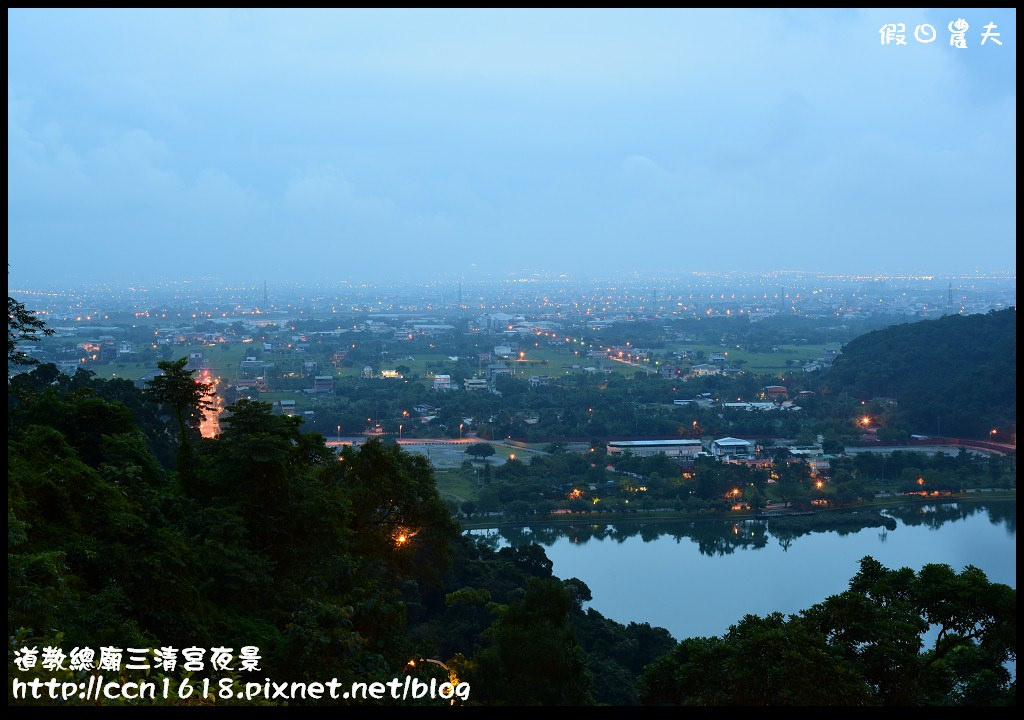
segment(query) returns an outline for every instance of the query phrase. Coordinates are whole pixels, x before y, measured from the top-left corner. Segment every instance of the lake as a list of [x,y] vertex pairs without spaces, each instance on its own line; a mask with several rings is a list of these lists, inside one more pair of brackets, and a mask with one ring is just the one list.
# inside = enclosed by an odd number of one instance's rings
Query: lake
[[[630,522],[605,525],[587,524],[469,531],[496,546],[538,542],[554,563],[553,573],[560,578],[578,577],[590,587],[594,599],[588,605],[617,622],[645,622],[666,628],[677,638],[722,634],[745,614],[794,613],[846,589],[862,557],[869,554],[888,567],[911,567],[916,570],[929,563],[946,563],[958,571],[970,564],[982,569],[991,580],[1016,587],[1016,500],[896,506],[883,511],[884,527],[847,526],[836,530],[808,531],[805,525],[817,518],[796,518],[796,529],[774,520],[733,521],[714,519],[661,523]],[[878,520],[878,511],[859,515]]]

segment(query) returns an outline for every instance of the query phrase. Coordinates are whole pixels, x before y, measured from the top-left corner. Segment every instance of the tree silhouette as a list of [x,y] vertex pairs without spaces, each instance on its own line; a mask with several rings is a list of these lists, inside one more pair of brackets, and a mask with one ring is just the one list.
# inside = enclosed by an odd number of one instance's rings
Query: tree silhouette
[[36,342],[41,339],[41,335],[45,336],[54,335],[54,330],[45,327],[45,323],[32,312],[27,310],[23,304],[8,296],[8,364],[25,366],[38,364],[38,360],[32,358],[17,347],[18,343],[25,341]]

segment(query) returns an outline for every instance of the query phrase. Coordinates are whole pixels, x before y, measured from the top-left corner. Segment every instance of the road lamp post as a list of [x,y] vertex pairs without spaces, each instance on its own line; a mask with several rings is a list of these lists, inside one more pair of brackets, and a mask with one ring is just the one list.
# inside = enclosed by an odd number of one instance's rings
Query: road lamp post
[[400,424],[399,429],[399,440],[403,439],[402,438],[403,425]]
[[339,443],[340,441],[340,430],[341,428],[340,423],[337,427],[337,439]]
[[459,428],[459,437],[461,441],[462,437],[464,425],[463,423],[460,423]]

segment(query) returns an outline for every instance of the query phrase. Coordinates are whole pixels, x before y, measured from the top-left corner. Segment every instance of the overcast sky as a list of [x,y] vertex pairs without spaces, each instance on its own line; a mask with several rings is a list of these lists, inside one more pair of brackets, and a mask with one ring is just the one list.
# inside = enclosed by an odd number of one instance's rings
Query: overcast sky
[[[785,269],[863,272],[1015,270],[1015,11],[970,9],[842,11],[8,11],[8,215],[10,284],[17,285],[211,276],[258,281],[453,277],[527,269],[607,276],[626,270],[662,273]],[[951,48],[947,24],[960,16],[968,20],[967,49]],[[881,45],[882,24],[905,22],[907,45]],[[937,40],[917,43],[913,29],[924,22],[937,28]],[[979,42],[988,22],[995,21],[1003,46]]]

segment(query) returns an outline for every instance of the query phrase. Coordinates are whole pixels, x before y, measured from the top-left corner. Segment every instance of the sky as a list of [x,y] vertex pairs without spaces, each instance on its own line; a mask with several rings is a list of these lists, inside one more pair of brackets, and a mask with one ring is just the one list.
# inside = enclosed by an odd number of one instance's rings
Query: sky
[[[614,277],[618,273],[683,274],[698,271],[800,270],[845,273],[915,272],[922,273],[1015,272],[1016,28],[1014,10],[873,10],[420,11],[8,10],[8,197],[9,283],[12,287],[210,277],[261,282],[458,278],[528,272]],[[880,28],[904,22],[906,45],[883,45]],[[966,49],[950,46],[950,21],[967,20]],[[937,31],[933,43],[918,43],[913,30],[928,23]],[[980,40],[990,21],[1003,44]]]

